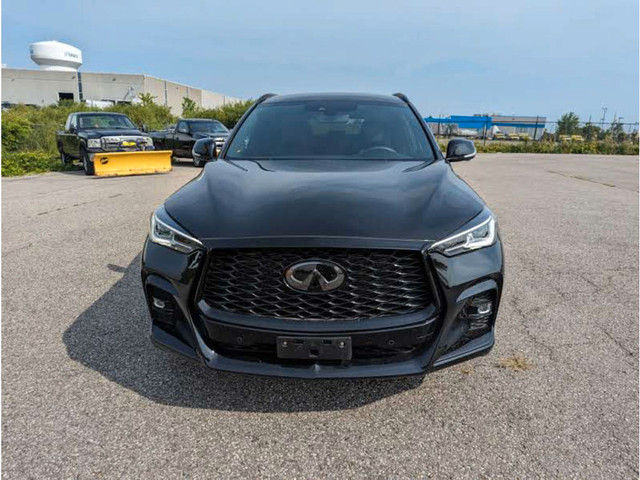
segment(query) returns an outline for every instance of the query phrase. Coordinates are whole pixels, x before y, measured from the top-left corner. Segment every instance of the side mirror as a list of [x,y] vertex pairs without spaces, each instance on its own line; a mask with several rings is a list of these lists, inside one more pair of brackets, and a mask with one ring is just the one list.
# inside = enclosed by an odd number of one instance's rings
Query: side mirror
[[210,159],[215,159],[218,157],[219,153],[218,149],[215,143],[215,141],[212,141],[209,145],[207,149],[207,155],[208,153]]
[[452,138],[447,145],[446,158],[449,162],[462,161],[467,161],[473,159],[477,154],[474,142],[466,139],[458,138]]
[[140,127],[141,132],[147,133],[148,131],[146,124],[142,124]]
[[189,129],[184,127],[180,127],[182,128],[178,128],[177,131],[179,133],[189,134]]
[[218,153],[216,145],[214,139],[207,137],[199,140],[195,142],[192,152],[194,159],[206,162],[217,158]]
[[69,127],[69,132],[73,134],[75,134],[77,131],[76,127],[72,126]]

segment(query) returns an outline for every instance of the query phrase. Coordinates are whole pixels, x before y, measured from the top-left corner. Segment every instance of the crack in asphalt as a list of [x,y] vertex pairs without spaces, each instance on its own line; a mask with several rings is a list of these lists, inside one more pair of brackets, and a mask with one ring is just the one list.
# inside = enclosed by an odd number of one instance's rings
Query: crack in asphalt
[[609,187],[617,187],[615,186],[617,185],[599,181],[586,177],[579,175],[574,175],[566,174],[561,172],[549,170],[546,170],[550,173],[551,173],[563,176],[567,178],[571,178],[575,179],[589,182]]
[[[70,206],[60,207],[55,208],[50,210],[37,213],[38,216],[65,210],[71,208],[73,208],[86,205],[92,202],[81,202],[79,203],[75,203]],[[111,198],[113,197],[108,197]]]
[[[515,254],[515,263],[523,266],[522,270],[529,270],[533,273],[542,271],[546,274],[554,275],[569,274],[574,276],[593,288],[593,291],[574,290],[568,291],[559,288],[554,281],[547,284],[563,301],[548,302],[543,306],[527,311],[520,305],[521,301],[519,294],[513,294],[509,298],[509,302],[521,320],[521,324],[525,333],[533,343],[545,349],[549,354],[550,358],[553,358],[554,351],[560,348],[584,345],[593,345],[595,342],[571,342],[555,345],[549,345],[533,333],[526,321],[530,316],[535,315],[553,306],[559,305],[575,299],[575,294],[587,294],[591,293],[618,298],[617,293],[609,290],[614,288],[613,281],[614,275],[607,275],[604,286],[590,279],[590,272],[579,271],[571,272],[555,270],[552,265],[547,265],[540,268],[539,264]],[[627,357],[635,358],[636,354],[617,339],[602,325],[597,324],[597,328],[601,331],[621,350],[625,353]],[[638,367],[637,362],[629,363],[625,358],[625,363],[637,371]],[[635,266],[624,269],[631,272],[638,270]],[[600,274],[604,270],[600,270],[595,273]],[[620,272],[619,268],[611,271]]]
[[31,247],[32,247],[33,243],[31,241],[28,245],[24,245],[8,251],[2,253],[2,258],[5,258],[10,255],[19,251],[27,249]]
[[[604,327],[600,326],[601,331],[620,349],[624,352],[630,357],[634,357],[636,353],[629,349],[624,345],[617,339]],[[638,366],[637,362],[631,363],[624,361],[635,370],[638,371]]]
[[[516,313],[521,319],[520,323],[525,333],[535,345],[537,345],[545,349],[548,353],[550,358],[553,358],[554,348],[548,345],[543,341],[541,340],[530,331],[529,327],[525,321],[529,317],[518,303],[519,301],[517,295],[513,295],[513,296],[509,298],[509,302],[514,309]],[[540,311],[541,307],[533,310],[530,314],[532,315]]]

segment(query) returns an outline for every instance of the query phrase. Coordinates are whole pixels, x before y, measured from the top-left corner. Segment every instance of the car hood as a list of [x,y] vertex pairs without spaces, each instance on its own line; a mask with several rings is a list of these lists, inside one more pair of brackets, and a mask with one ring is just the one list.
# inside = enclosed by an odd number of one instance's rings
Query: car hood
[[477,194],[455,174],[445,161],[439,160],[431,163],[416,161],[353,160],[341,161],[326,160],[318,161],[303,160],[233,161],[217,160],[207,164],[202,174],[172,195],[165,203],[166,212],[193,235],[203,240],[212,239],[258,237],[333,237],[368,238],[422,241],[439,239],[459,228],[481,211],[485,205]]
[[140,131],[135,129],[93,129],[91,130],[86,130],[85,132],[88,138],[99,138],[105,136],[144,136],[149,134],[144,134]]
[[194,139],[209,138],[227,138],[230,134],[226,132],[222,133],[206,132],[201,132],[193,135]]

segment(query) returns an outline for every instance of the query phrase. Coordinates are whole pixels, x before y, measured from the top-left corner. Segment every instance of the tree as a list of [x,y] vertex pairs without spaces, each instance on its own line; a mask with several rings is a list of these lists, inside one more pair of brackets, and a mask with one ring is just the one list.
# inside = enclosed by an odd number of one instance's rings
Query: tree
[[582,135],[587,141],[598,140],[601,134],[601,129],[599,126],[589,123],[582,128]]
[[2,118],[2,148],[8,151],[16,151],[21,149],[31,134],[32,130],[32,125],[27,119],[8,113],[3,113]]
[[194,117],[198,109],[196,102],[188,97],[184,97],[182,103],[182,114],[183,118]]
[[574,112],[570,112],[562,115],[558,121],[557,133],[561,135],[570,135],[578,133],[580,119]]
[[457,129],[457,125],[455,124],[450,123],[446,125],[445,130],[445,134],[448,136],[452,136],[456,133]]
[[233,128],[248,108],[253,104],[253,100],[249,99],[249,100],[225,104],[213,109],[198,109],[193,116],[200,118],[211,118],[219,121],[229,128]]
[[138,97],[140,99],[143,106],[147,106],[151,105],[155,103],[154,99],[158,97],[154,96],[150,93],[140,93],[139,92]]
[[614,140],[619,141],[624,141],[626,136],[624,131],[624,127],[620,121],[614,121],[611,125],[608,133]]

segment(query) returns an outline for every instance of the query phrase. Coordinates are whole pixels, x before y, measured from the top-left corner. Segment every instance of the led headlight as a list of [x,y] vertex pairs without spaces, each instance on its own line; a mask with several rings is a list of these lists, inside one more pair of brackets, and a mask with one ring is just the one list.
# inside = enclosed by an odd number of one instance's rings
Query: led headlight
[[482,220],[474,226],[435,243],[429,249],[429,251],[435,251],[448,256],[456,255],[492,245],[496,240],[496,221],[492,214],[489,217]]
[[95,149],[101,148],[101,141],[98,137],[98,139],[88,139],[87,142],[87,147],[90,148],[97,148]]
[[203,243],[187,234],[175,226],[169,225],[169,221],[160,220],[158,216],[162,214],[162,207],[153,213],[151,217],[149,239],[154,243],[165,246],[183,253],[190,253],[199,248],[203,248]]

